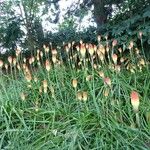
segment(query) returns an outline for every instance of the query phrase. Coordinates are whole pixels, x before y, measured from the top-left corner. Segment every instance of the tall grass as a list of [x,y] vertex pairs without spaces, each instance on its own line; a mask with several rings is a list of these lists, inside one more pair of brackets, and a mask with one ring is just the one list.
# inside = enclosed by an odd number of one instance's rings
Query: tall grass
[[[104,42],[98,36],[98,45],[87,43],[80,41],[80,45],[74,46],[74,42],[68,43],[64,49],[57,50],[44,46],[44,51],[38,51],[30,58],[23,58],[20,51],[16,49],[16,58],[9,57],[7,62],[0,61],[0,68],[7,71],[1,71],[0,82],[0,149],[18,150],[31,149],[41,150],[50,149],[78,150],[91,149],[114,149],[118,150],[125,149],[150,149],[150,82],[149,63],[144,54],[144,57],[141,51],[136,48],[133,43],[126,47],[130,53],[125,55],[123,51],[115,40],[111,45],[107,38]],[[132,101],[133,96],[129,97],[132,92],[136,93],[135,102]],[[135,104],[137,109],[135,110]]]

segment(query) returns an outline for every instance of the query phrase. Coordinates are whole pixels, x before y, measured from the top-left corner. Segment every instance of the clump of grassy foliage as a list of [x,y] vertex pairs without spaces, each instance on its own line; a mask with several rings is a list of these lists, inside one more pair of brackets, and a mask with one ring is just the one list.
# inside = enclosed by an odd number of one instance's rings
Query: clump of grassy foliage
[[[148,149],[150,146],[150,94],[150,82],[149,63],[146,59],[143,48],[140,50],[135,47],[133,41],[126,47],[118,47],[117,39],[112,41],[114,42],[109,43],[106,35],[105,41],[101,41],[101,36],[98,36],[98,45],[95,45],[81,41],[79,45],[74,46],[74,42],[68,44],[62,49],[58,50],[44,46],[44,51],[36,50],[30,58],[23,58],[21,51],[17,49],[15,57],[9,56],[7,64],[0,61],[1,74],[0,79],[0,149],[38,149],[65,149],[74,150],[78,149],[82,150],[93,149]],[[140,38],[142,42],[142,33],[140,33]],[[125,53],[126,48],[129,53]]]

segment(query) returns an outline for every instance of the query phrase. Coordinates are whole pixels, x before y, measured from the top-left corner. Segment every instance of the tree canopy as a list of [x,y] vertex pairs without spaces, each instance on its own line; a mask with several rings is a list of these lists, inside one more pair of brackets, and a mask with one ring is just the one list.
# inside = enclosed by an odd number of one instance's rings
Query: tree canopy
[[[150,0],[86,0],[75,0],[65,9],[65,3],[67,4],[68,0],[62,2],[61,0],[8,0],[0,2],[0,15],[1,13],[0,21],[0,48],[1,52],[4,50],[13,50],[19,45],[25,50],[31,51],[38,48],[42,48],[44,43],[55,42],[59,43],[61,38],[61,42],[66,41],[70,39],[74,40],[77,34],[82,35],[86,34],[87,38],[89,37],[85,32],[109,34],[115,38],[120,38],[118,37],[123,36],[118,40],[122,40],[121,38],[127,38],[128,34],[133,36],[135,30],[141,30],[149,35],[149,30],[150,22],[149,24],[150,12]],[[90,20],[88,24],[88,28],[82,28],[82,32],[77,30],[80,29],[80,23],[83,22],[85,17],[90,14]],[[54,33],[52,29],[52,24],[57,26],[57,29]],[[93,21],[97,26],[93,26],[89,23]],[[64,5],[64,9],[60,9],[60,5]],[[49,26],[44,24],[45,22],[49,23]],[[45,31],[45,28],[52,30]],[[61,16],[62,12],[65,15]]]

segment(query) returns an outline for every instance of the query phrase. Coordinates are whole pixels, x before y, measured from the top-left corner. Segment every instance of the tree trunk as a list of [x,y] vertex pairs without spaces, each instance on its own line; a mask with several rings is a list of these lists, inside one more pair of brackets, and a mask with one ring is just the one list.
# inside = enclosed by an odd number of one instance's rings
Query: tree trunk
[[107,20],[107,16],[105,12],[104,5],[105,7],[104,0],[93,0],[94,8],[94,17],[97,24],[97,27],[99,27],[103,25],[106,21]]
[[[27,36],[28,48],[31,52],[31,54],[32,54],[34,50],[35,42],[34,38],[32,34],[32,21],[33,17],[31,17],[31,10],[29,14],[27,13],[26,6],[24,3],[24,1],[22,0],[21,2],[23,10],[22,10],[20,5],[20,9],[21,13],[23,20],[24,18],[24,24],[26,28],[27,32]],[[24,15],[23,17],[23,13],[24,11]]]

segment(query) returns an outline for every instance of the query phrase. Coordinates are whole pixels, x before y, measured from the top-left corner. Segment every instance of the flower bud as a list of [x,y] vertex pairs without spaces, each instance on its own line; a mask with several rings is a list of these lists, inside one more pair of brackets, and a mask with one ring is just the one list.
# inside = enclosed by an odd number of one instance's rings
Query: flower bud
[[137,92],[136,91],[132,91],[130,95],[131,101],[131,103],[133,107],[134,112],[138,112],[139,108],[139,96]]
[[78,84],[77,79],[73,79],[72,82],[72,86],[75,88],[77,88],[77,82]]

